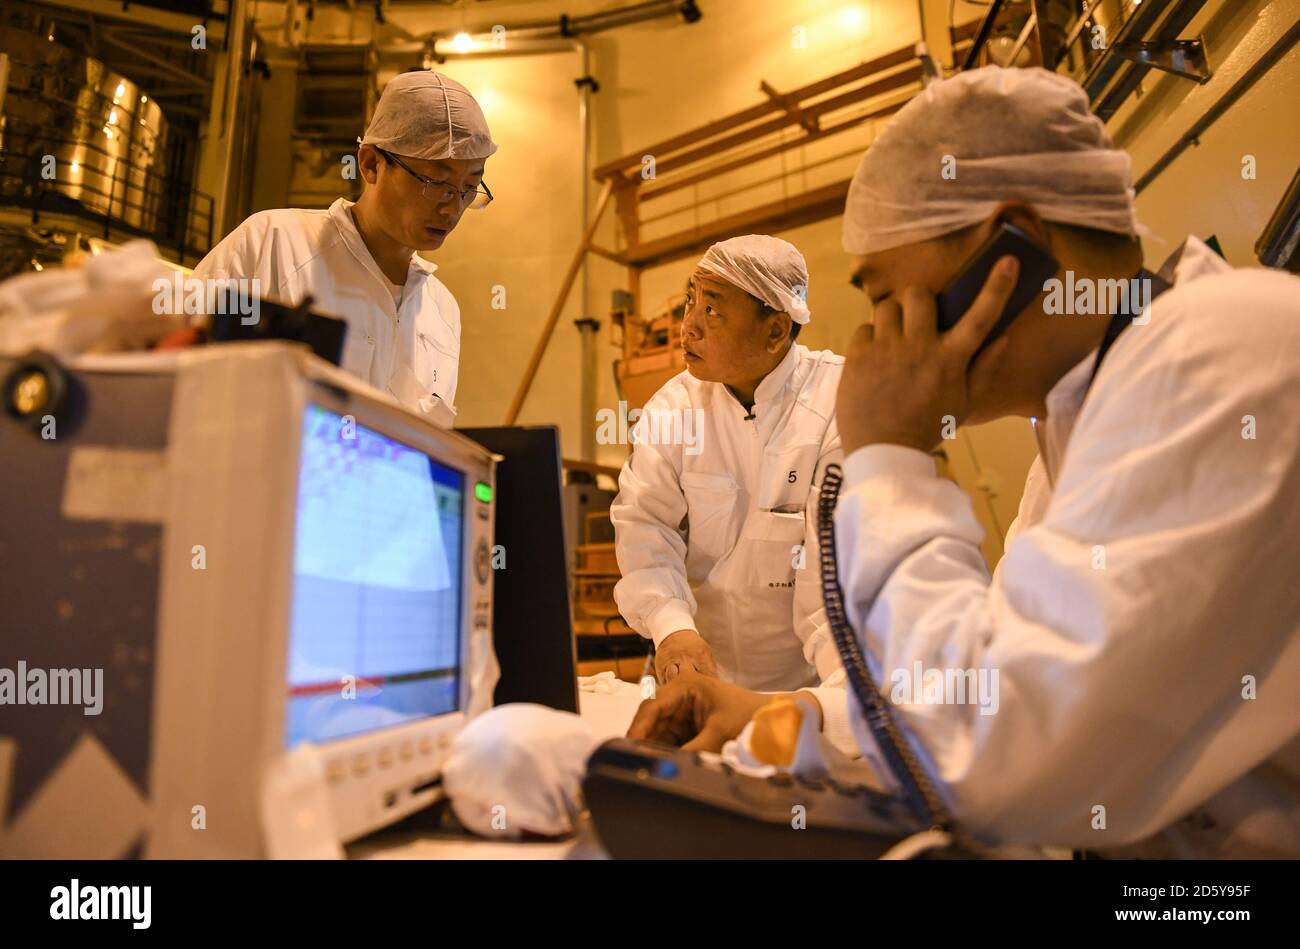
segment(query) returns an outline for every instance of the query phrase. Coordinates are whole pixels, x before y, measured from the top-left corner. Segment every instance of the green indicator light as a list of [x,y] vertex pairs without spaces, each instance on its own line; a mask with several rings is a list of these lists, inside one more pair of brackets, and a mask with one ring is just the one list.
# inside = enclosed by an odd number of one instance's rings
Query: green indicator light
[[483,503],[491,503],[493,496],[493,489],[489,484],[482,482],[478,482],[475,487],[475,496],[477,500]]

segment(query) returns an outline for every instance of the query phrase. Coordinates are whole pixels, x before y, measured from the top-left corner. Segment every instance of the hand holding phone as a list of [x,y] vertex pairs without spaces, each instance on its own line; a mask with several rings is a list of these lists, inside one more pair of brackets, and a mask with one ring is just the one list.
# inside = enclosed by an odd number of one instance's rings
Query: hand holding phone
[[894,444],[929,452],[956,425],[962,424],[972,414],[972,378],[985,378],[1002,357],[991,345],[1059,269],[1056,261],[1025,234],[1009,225],[1002,225],[962,268],[960,274],[936,298],[915,287],[877,303],[871,323],[862,325],[849,343],[837,398],[837,422],[846,456],[858,447],[873,444]]
[[942,333],[950,330],[972,306],[988,279],[994,265],[1003,257],[1014,256],[1019,262],[1019,275],[1015,286],[997,322],[985,338],[976,355],[997,339],[1020,313],[1043,290],[1045,282],[1056,274],[1060,265],[1053,255],[1024,231],[1004,221],[966,262],[955,277],[936,297],[938,330]]

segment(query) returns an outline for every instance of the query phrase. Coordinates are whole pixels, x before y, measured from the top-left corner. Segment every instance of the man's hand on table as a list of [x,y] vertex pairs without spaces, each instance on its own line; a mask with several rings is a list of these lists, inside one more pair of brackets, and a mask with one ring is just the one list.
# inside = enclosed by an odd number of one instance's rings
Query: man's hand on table
[[695,672],[703,676],[718,678],[718,670],[709,646],[696,630],[681,629],[664,638],[655,651],[655,665],[657,678],[661,684],[671,683],[680,673]]
[[[725,742],[737,737],[756,712],[774,698],[774,694],[756,692],[687,670],[671,682],[659,688],[656,697],[641,703],[628,730],[627,737],[680,746],[685,750],[720,751]],[[820,705],[811,693],[802,693],[811,697],[820,717]]]

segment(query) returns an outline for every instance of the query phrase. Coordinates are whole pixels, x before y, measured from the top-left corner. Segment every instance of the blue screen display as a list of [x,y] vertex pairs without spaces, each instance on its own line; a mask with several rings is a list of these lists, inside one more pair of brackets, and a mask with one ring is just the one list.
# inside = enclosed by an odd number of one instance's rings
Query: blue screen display
[[297,504],[285,747],[307,740],[319,743],[454,711],[459,707],[462,521],[465,501],[463,473],[435,462],[425,454],[313,404],[305,411]]

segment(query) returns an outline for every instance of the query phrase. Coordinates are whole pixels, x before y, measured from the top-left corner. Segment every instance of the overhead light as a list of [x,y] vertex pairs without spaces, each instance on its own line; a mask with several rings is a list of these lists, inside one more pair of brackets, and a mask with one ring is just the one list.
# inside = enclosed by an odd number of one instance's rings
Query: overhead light
[[71,172],[75,174],[79,171],[79,164],[76,160],[72,160],[70,168]]
[[845,29],[856,30],[863,28],[866,23],[866,12],[860,7],[853,6],[844,8],[840,11],[839,20],[841,24]]
[[462,32],[455,35],[452,41],[452,46],[455,51],[459,53],[467,53],[473,48],[474,44],[473,38],[467,33]]

